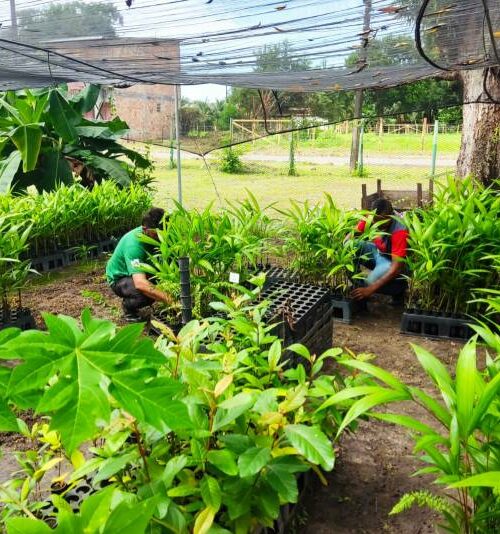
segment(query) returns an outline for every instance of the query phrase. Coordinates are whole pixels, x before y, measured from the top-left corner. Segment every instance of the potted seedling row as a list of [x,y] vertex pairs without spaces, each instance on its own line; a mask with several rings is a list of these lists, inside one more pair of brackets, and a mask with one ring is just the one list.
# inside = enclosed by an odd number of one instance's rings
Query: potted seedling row
[[[304,282],[329,288],[334,318],[343,322],[350,323],[355,314],[365,308],[349,296],[362,277],[359,271],[359,246],[354,234],[360,219],[366,215],[361,212],[345,211],[336,207],[331,195],[325,195],[325,203],[311,206],[308,202],[303,203],[291,202],[291,207],[287,210],[282,210],[287,226],[285,243],[282,253],[288,258],[290,270],[294,273],[294,278]],[[368,217],[364,238],[369,240],[374,237],[376,229]]]
[[[31,311],[22,307],[21,298],[21,291],[25,284],[30,270],[30,262],[19,260],[25,248],[31,227],[25,225],[13,223],[9,216],[0,217],[0,316],[0,329],[11,327],[26,329],[34,327],[35,323]],[[17,305],[13,305],[13,297],[17,292]]]
[[425,210],[419,210],[406,214],[406,223],[410,231],[408,265],[410,274],[409,283],[408,306],[402,318],[401,331],[408,334],[444,338],[467,339],[474,334],[469,325],[476,318],[482,318],[487,308],[480,296],[485,292],[500,285],[500,226],[498,222],[500,214],[500,199],[494,190],[485,188],[469,180],[461,181],[449,180],[436,196],[433,206]]
[[44,272],[66,266],[82,259],[94,258],[103,253],[112,252],[118,238],[132,228],[140,225],[142,215],[151,205],[151,194],[141,186],[133,184],[124,188],[110,182],[103,182],[94,186],[92,190],[87,189],[78,184],[62,185],[54,191],[22,196],[2,195],[0,202],[0,215],[7,214],[17,223],[24,223],[28,213],[31,226],[27,249],[23,253],[22,259],[32,260],[33,268],[39,272]]

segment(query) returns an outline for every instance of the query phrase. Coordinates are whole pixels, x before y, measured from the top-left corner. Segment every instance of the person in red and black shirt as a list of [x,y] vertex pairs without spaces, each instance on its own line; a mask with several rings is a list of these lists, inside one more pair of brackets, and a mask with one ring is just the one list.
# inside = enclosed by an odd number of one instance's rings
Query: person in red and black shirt
[[[373,242],[360,241],[360,264],[366,267],[371,271],[367,277],[364,286],[353,290],[352,297],[357,300],[367,299],[376,292],[392,295],[394,304],[402,304],[404,300],[404,295],[406,288],[406,280],[402,275],[404,270],[407,253],[408,231],[401,221],[394,217],[394,212],[391,202],[386,199],[380,198],[375,200],[372,206],[374,212],[374,221],[381,223],[379,227],[382,233],[380,237],[376,237]],[[356,230],[357,234],[365,232],[366,221],[361,221]]]

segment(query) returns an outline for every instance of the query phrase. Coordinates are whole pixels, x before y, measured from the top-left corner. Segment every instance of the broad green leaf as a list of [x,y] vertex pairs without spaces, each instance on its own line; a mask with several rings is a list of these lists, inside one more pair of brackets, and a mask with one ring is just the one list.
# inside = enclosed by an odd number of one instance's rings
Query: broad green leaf
[[243,453],[238,459],[238,465],[241,477],[248,477],[256,474],[267,465],[271,458],[271,452],[269,448],[264,448],[252,447]]
[[18,432],[18,424],[15,416],[10,409],[5,399],[0,399],[0,431],[5,432]]
[[252,407],[255,401],[255,399],[253,395],[246,393],[240,393],[234,397],[225,401],[219,405],[214,420],[212,429],[214,432],[233,422],[237,418]]
[[111,511],[112,499],[117,490],[112,487],[108,487],[86,498],[83,502],[80,508],[80,514],[88,532],[98,532],[99,528],[106,523]]
[[74,111],[58,90],[52,90],[49,97],[49,107],[47,115],[55,130],[62,139],[68,143],[74,142],[78,137],[75,127],[81,120],[80,115]]
[[487,487],[500,488],[500,471],[491,471],[485,473],[477,474],[455,483],[450,485],[449,488],[474,487]]
[[101,465],[97,474],[93,480],[96,484],[97,483],[103,480],[106,480],[120,471],[125,468],[126,465],[133,462],[137,459],[138,455],[138,450],[133,451],[116,457],[111,457],[105,460]]
[[200,483],[200,489],[201,495],[206,506],[212,509],[216,512],[220,509],[222,498],[221,490],[218,482],[215,478],[205,475]]
[[453,386],[452,380],[444,365],[433,355],[428,351],[416,345],[411,345],[420,363],[426,372],[438,387],[449,410],[455,407],[456,401],[456,395]]
[[296,476],[288,470],[287,465],[275,464],[271,462],[268,466],[268,469],[265,478],[270,485],[278,494],[284,502],[296,503],[298,499],[298,489]]
[[281,343],[279,340],[275,340],[271,346],[268,353],[268,358],[269,370],[271,373],[276,370],[280,360],[282,351],[281,347]]
[[212,450],[208,452],[207,457],[207,461],[213,465],[218,469],[224,473],[230,476],[236,476],[238,473],[238,467],[236,463],[236,455],[229,450],[223,449],[225,450]]
[[101,376],[83,357],[77,357],[75,363],[77,379],[74,384],[74,398],[68,403],[64,409],[61,408],[53,413],[51,423],[51,428],[60,432],[63,445],[70,455],[84,441],[93,437],[97,429],[97,421],[108,422],[110,413],[110,407],[108,399],[100,387]]
[[309,350],[304,345],[300,344],[293,344],[285,348],[288,350],[294,352],[298,354],[308,361],[310,361],[311,357]]
[[122,534],[135,534],[144,533],[155,511],[158,499],[156,497],[140,502],[134,502],[122,501],[112,512],[103,529],[104,532],[114,532]]
[[214,521],[216,511],[209,507],[207,507],[199,513],[196,518],[193,530],[193,534],[207,534]]
[[108,178],[123,186],[128,186],[130,183],[130,176],[123,163],[118,160],[96,155],[92,155],[85,158],[85,161],[89,166],[104,172]]
[[8,157],[0,162],[0,194],[6,193],[10,189],[14,179],[19,169],[22,159],[21,154],[18,150],[14,150]]
[[355,402],[350,408],[346,414],[337,432],[338,437],[348,425],[362,415],[376,406],[382,405],[391,402],[406,400],[411,399],[410,394],[405,391],[400,391],[384,390],[369,395]]
[[170,488],[176,476],[183,470],[187,463],[187,457],[182,455],[170,459],[167,463],[163,472],[161,476],[161,479],[167,489]]
[[310,427],[305,425],[297,424],[299,425],[289,425],[285,427],[285,433],[292,446],[298,451],[310,462],[316,465],[320,465],[324,469],[328,471],[332,469],[334,464],[334,457],[333,448],[331,442],[319,427],[315,426]]
[[457,412],[457,418],[459,433],[462,439],[467,439],[473,411],[474,407],[475,393],[475,383],[477,371],[476,366],[476,342],[473,340],[464,346],[460,352],[456,366],[456,390]]
[[40,520],[31,519],[27,518],[22,518],[19,517],[15,518],[8,518],[5,523],[7,528],[7,534],[51,534],[53,531],[47,524]]
[[40,125],[36,124],[29,124],[27,125],[20,126],[10,133],[10,137],[21,155],[23,166],[23,172],[28,172],[34,170],[37,164],[41,146],[42,136],[42,130]]
[[81,91],[75,95],[70,97],[70,105],[75,111],[81,115],[89,112],[93,109],[97,102],[101,91],[101,87],[99,85],[89,84]]
[[401,392],[407,391],[408,387],[390,373],[370,363],[353,359],[341,359],[337,361],[343,365],[348,367],[357,369],[377,378],[392,388]]
[[140,421],[150,424],[162,432],[168,432],[172,430],[188,429],[193,427],[186,404],[172,398],[182,389],[182,385],[175,380],[165,377],[161,377],[146,381],[142,372],[134,369],[116,373],[111,376],[112,383],[110,387],[110,392],[126,411],[130,413]]
[[279,412],[285,414],[289,412],[295,411],[304,405],[308,391],[308,386],[304,384],[305,385],[300,385],[295,388],[288,390],[286,396],[285,400],[280,403],[278,408]]

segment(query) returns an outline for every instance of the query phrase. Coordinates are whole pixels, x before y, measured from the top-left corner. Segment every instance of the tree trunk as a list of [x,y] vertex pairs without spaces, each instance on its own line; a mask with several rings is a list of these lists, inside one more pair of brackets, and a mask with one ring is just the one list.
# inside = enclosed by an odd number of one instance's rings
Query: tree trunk
[[[459,74],[463,84],[464,92],[463,127],[460,153],[457,163],[457,173],[459,177],[473,176],[487,185],[491,184],[493,180],[500,177],[500,105],[489,103],[468,103],[475,102],[483,93],[483,86],[484,70],[477,70],[463,71]],[[496,69],[490,69],[487,82],[488,89],[493,98],[500,100],[500,71]],[[488,98],[483,95],[482,101]]]

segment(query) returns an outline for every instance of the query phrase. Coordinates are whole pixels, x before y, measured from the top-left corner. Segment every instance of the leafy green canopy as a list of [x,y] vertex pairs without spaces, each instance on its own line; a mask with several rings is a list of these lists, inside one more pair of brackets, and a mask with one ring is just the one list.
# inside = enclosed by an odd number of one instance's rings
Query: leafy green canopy
[[72,183],[73,171],[78,172],[87,186],[106,177],[124,186],[129,184],[136,168],[143,169],[150,167],[151,163],[140,154],[121,145],[117,142],[128,130],[127,124],[118,118],[108,121],[90,120],[83,116],[96,106],[100,91],[100,87],[91,85],[78,94],[70,95],[65,87],[28,91],[7,92],[0,97],[0,194],[10,190],[24,190],[32,184],[40,191],[53,189],[60,183]]
[[[108,2],[90,2],[74,1],[61,4],[52,3],[41,8],[21,9],[18,14],[18,30],[20,38],[28,41],[36,39],[41,35],[50,36],[51,39],[56,39],[78,37],[101,36],[112,37],[116,35],[115,27],[124,23],[118,7]],[[90,28],[92,29],[89,35]]]

